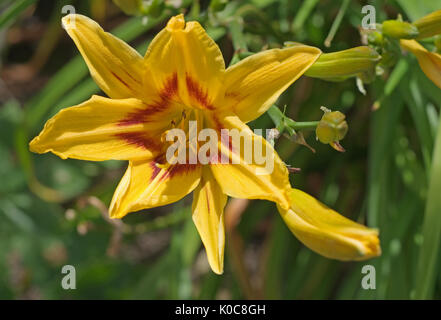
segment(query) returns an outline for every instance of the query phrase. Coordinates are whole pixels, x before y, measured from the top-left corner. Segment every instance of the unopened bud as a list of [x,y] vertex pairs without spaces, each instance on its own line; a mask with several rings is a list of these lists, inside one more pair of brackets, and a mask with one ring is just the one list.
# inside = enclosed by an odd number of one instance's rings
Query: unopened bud
[[367,38],[370,45],[374,45],[382,47],[383,45],[384,38],[382,34],[380,32],[376,31],[373,31],[368,34]]
[[338,111],[331,112],[331,111],[324,108],[321,109],[325,112],[316,129],[316,135],[319,141],[325,144],[329,144],[335,149],[339,151],[345,151],[338,142],[344,138],[348,130],[348,125],[345,119],[345,115]]
[[362,46],[354,48],[346,50],[332,53],[322,54],[316,62],[306,71],[305,75],[316,78],[320,78],[326,80],[343,80],[374,69],[381,57],[374,49],[366,46]]
[[419,34],[418,39],[421,39],[434,36],[440,34],[441,34],[441,10],[438,10],[414,22],[413,25],[417,27]]
[[383,22],[382,26],[382,30],[383,34],[392,38],[397,39],[414,39],[419,36],[419,31],[417,27],[407,22],[396,20],[388,20]]

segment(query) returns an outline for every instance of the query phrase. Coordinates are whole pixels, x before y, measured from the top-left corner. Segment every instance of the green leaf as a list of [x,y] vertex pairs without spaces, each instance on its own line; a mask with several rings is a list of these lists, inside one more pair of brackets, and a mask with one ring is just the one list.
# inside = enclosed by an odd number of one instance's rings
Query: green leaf
[[432,162],[428,194],[426,205],[422,231],[423,241],[419,254],[416,284],[416,290],[414,298],[419,299],[429,299],[433,297],[434,284],[438,275],[439,255],[439,251],[441,236],[441,198],[439,195],[441,188],[441,118],[438,126],[438,130]]

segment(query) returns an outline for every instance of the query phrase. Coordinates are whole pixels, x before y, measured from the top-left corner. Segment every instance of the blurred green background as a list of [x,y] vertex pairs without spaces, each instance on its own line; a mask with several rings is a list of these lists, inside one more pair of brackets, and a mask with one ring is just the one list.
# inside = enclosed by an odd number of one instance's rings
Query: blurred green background
[[[430,184],[433,190],[441,178],[431,168],[435,145],[441,145],[441,136],[437,140],[441,95],[441,90],[427,79],[412,56],[403,57],[396,66],[367,86],[367,96],[360,93],[354,80],[334,83],[303,77],[283,94],[277,105],[287,107],[287,115],[298,121],[320,120],[322,105],[346,114],[350,130],[342,143],[347,152],[340,153],[316,141],[314,131],[305,132],[305,137],[316,153],[285,138],[278,139],[276,149],[285,162],[303,170],[291,178],[293,186],[308,192],[349,218],[379,229],[383,253],[380,258],[361,263],[333,261],[320,256],[306,248],[290,233],[280,217],[274,204],[262,200],[242,204],[247,206],[227,232],[225,274],[219,277],[210,271],[201,242],[191,219],[191,196],[175,204],[129,215],[121,221],[108,221],[106,210],[116,186],[126,167],[126,163],[113,161],[99,163],[73,160],[63,160],[51,154],[35,155],[28,152],[28,143],[42,128],[46,120],[62,108],[80,103],[94,94],[100,94],[74,44],[61,27],[62,6],[73,5],[77,12],[92,17],[106,29],[131,44],[143,54],[152,38],[165,24],[169,17],[179,12],[186,12],[186,20],[198,20],[218,43],[228,64],[237,50],[257,52],[264,48],[279,47],[286,41],[298,41],[332,52],[361,45],[359,30],[363,5],[372,4],[376,9],[378,22],[396,18],[398,14],[411,21],[441,8],[441,0],[362,1],[332,0],[257,0],[229,1],[226,6],[220,1],[155,1],[144,17],[127,15],[110,0],[72,1],[0,0],[0,299],[219,299],[257,298],[278,299],[382,299],[441,298],[441,281],[438,250],[441,227],[440,197],[428,197]],[[62,265],[72,265],[76,267],[77,290],[62,290]],[[361,267],[370,263],[376,267],[376,290],[363,290]],[[341,19],[330,47],[326,49],[324,42],[337,16]],[[270,128],[274,126],[267,114],[250,124],[256,128]],[[377,111],[371,110],[375,100],[382,103]]]

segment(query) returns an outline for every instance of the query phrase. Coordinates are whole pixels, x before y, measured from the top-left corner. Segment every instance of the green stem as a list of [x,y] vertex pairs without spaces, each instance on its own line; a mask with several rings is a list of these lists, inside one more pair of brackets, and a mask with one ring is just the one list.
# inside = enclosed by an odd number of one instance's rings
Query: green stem
[[268,114],[274,123],[276,127],[282,132],[287,128],[294,130],[300,130],[315,129],[320,121],[315,121],[297,122],[289,118],[275,105],[269,108]]
[[300,122],[293,121],[288,123],[291,128],[295,130],[296,130],[315,129],[319,123],[319,121]]

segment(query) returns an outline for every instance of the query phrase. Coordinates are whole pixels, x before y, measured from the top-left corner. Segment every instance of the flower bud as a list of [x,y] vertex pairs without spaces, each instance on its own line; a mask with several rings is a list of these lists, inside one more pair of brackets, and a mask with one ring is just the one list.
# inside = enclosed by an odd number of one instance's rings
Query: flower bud
[[305,75],[316,78],[320,78],[326,80],[344,80],[347,78],[357,76],[357,75],[374,69],[381,57],[374,49],[366,46],[361,46],[359,47],[353,48],[346,50],[332,53],[322,54],[319,58],[305,73]]
[[418,39],[421,39],[441,34],[441,10],[438,10],[414,22],[413,25],[417,27],[419,34]]
[[365,260],[381,255],[381,250],[377,230],[368,228],[352,221],[332,210],[311,196],[297,189],[292,189],[290,196],[291,200],[289,209],[285,210],[278,205],[279,213],[293,234],[310,249],[328,258],[346,261],[352,260],[357,261]]
[[113,1],[125,14],[130,15],[136,15],[141,13],[142,4],[142,0],[113,0]]
[[373,31],[368,34],[367,39],[369,44],[382,47],[383,46],[384,38],[382,34],[380,32],[376,31]]
[[345,115],[338,111],[332,112],[322,107],[325,112],[322,118],[316,128],[316,135],[319,141],[325,144],[329,144],[339,151],[343,151],[341,147],[337,142],[344,138],[348,130],[348,125],[345,119]]
[[388,20],[383,22],[382,26],[382,30],[383,34],[392,38],[397,39],[413,39],[419,36],[419,31],[417,27],[407,22],[400,21],[396,20]]

